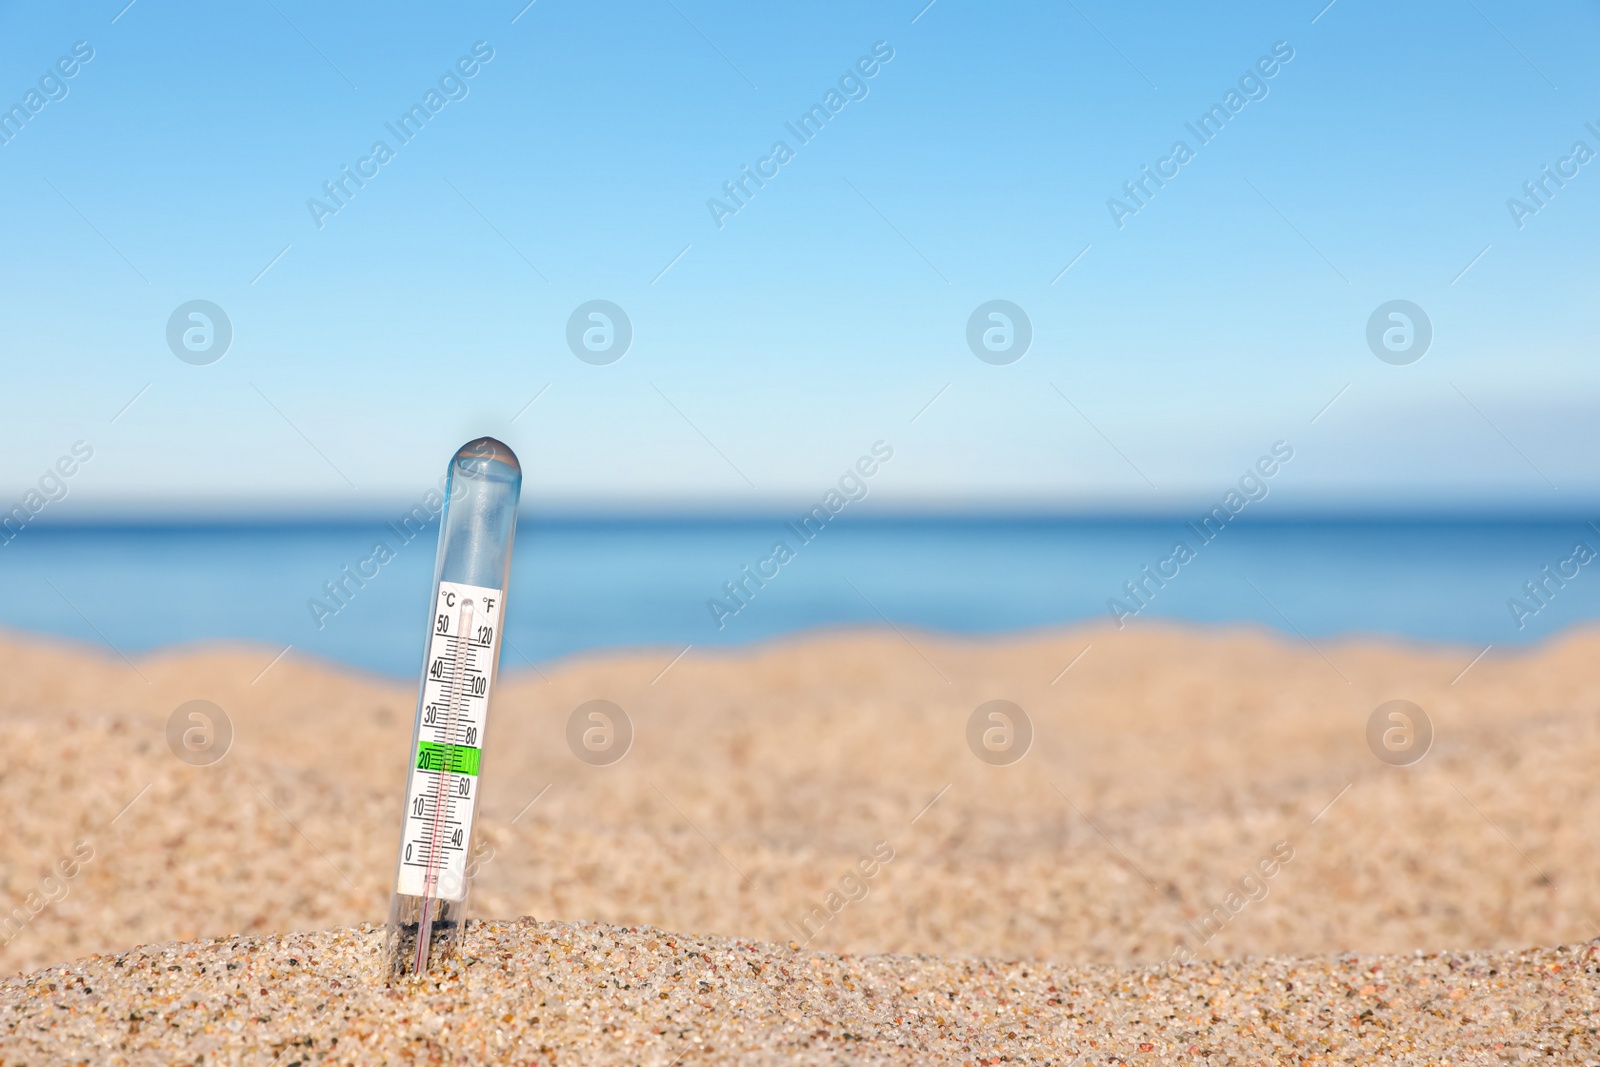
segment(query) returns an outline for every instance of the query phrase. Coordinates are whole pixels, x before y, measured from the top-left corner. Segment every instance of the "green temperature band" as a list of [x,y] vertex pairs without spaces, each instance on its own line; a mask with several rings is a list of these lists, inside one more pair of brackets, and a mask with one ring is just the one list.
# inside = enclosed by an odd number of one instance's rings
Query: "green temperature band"
[[451,773],[475,776],[479,775],[481,749],[474,747],[451,745],[424,741],[419,743],[415,765],[416,769],[433,772],[447,771]]

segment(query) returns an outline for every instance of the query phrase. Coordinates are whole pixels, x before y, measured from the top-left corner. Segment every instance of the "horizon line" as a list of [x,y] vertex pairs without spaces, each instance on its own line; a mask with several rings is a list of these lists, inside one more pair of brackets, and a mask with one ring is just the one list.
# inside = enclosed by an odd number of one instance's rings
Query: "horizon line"
[[[1234,515],[1252,525],[1330,524],[1441,524],[1543,525],[1566,522],[1588,523],[1600,521],[1600,500],[1587,507],[1578,502],[1562,508],[1534,508],[1508,503],[1397,504],[1392,506],[1343,507],[1335,504],[1290,505],[1265,514],[1253,508]],[[67,518],[40,515],[26,525],[27,530],[292,528],[347,527],[394,523],[409,514],[399,509],[274,509],[107,511]],[[850,509],[850,522],[871,525],[927,525],[950,524],[999,525],[1116,525],[1187,521],[1209,512],[1211,505],[1167,505],[1156,507],[911,507]],[[646,508],[555,507],[518,508],[519,525],[737,525],[784,521],[809,513],[809,509],[700,507]]]

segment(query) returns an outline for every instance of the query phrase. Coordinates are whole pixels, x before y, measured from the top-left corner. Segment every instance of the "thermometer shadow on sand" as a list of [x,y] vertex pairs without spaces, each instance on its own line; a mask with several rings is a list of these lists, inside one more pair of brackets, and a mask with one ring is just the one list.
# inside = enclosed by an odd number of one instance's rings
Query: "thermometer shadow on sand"
[[390,978],[425,974],[431,963],[449,956],[459,948],[472,876],[469,860],[484,738],[497,666],[521,480],[520,466],[510,447],[489,437],[465,444],[452,458],[433,581],[433,600],[410,756],[405,810],[386,939],[386,968]]

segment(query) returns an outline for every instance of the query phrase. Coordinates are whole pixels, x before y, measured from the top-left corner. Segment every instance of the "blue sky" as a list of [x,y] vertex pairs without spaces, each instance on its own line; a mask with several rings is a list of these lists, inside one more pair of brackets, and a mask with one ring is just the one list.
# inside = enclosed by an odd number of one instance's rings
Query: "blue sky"
[[[816,497],[880,438],[897,454],[873,487],[874,507],[1158,508],[1217,496],[1278,439],[1297,450],[1274,489],[1286,506],[1581,509],[1600,495],[1594,464],[1600,159],[1585,165],[1519,227],[1506,202],[1584,141],[1600,152],[1594,3],[1523,6],[1500,0],[1194,5],[821,3],[781,10],[690,0],[603,5],[570,0],[331,10],[293,0],[214,5],[120,1],[0,6],[0,104],[20,103],[80,40],[94,53],[0,150],[5,203],[0,483],[8,507],[79,439],[95,449],[52,518],[132,511],[362,511],[419,498],[458,443],[484,432],[505,438],[525,461],[528,501],[575,507],[754,509]],[[1364,339],[1373,309],[1398,298],[1421,306],[1435,333],[1425,357],[1404,367],[1380,361]],[[1027,354],[1006,366],[980,361],[965,341],[973,309],[996,298],[1021,306],[1034,331]],[[623,307],[634,337],[620,361],[594,366],[568,350],[568,316],[595,298]],[[234,336],[220,361],[192,366],[167,346],[168,317],[196,298],[222,307]],[[1281,41],[1294,54],[1208,144],[1186,130]],[[386,130],[480,42],[494,52],[408,144]],[[1119,229],[1106,202],[1181,139],[1195,155]],[[395,155],[320,229],[306,203],[381,139]],[[805,145],[787,128],[878,47],[894,53]],[[720,229],[706,203],[781,139],[794,154]]]

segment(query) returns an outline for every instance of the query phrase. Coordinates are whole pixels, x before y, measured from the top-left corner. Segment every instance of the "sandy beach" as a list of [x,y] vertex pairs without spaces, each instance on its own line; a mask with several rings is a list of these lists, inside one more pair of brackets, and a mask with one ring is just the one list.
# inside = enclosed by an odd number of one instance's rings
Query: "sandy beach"
[[[771,1062],[1121,1059],[1276,1055],[1274,1042],[1336,1062],[1392,1062],[1413,1041],[1417,1062],[1497,1062],[1543,1046],[1593,1058],[1588,941],[1600,936],[1600,803],[1593,775],[1600,721],[1586,670],[1600,652],[1600,633],[1579,633],[1526,652],[1409,646],[1371,640],[1306,642],[1251,630],[1081,628],[984,642],[881,630],[822,634],[729,654],[663,649],[585,657],[501,680],[484,761],[483,857],[471,913],[492,920],[470,929],[475,964],[425,990],[385,991],[363,977],[389,894],[415,688],[261,647],[204,647],[133,659],[11,634],[0,645],[0,706],[11,754],[0,774],[0,804],[22,817],[0,845],[0,901],[10,913],[0,967],[14,976],[0,994],[0,1061],[65,1062],[107,1012],[124,1023],[182,1009],[186,1021],[77,1049],[81,1059],[156,1063],[210,1049],[204,1062],[267,1062],[298,1034],[331,1036],[297,1048],[304,1063],[466,1057],[422,1032],[459,1018],[483,1049],[595,1062]],[[1432,750],[1413,766],[1386,765],[1367,746],[1368,716],[1393,698],[1420,705],[1433,725]],[[212,700],[232,722],[232,748],[214,765],[188,766],[167,748],[166,722],[181,703]],[[632,748],[608,766],[580,762],[566,743],[572,709],[597,698],[617,703],[632,721]],[[1017,704],[1032,725],[1031,749],[1009,766],[981,761],[967,743],[973,709],[997,698]],[[721,967],[702,1005],[680,978],[673,1021],[605,975],[689,973]],[[270,1010],[230,1008],[242,1030],[192,1014],[238,984],[202,961],[236,956]],[[983,1017],[971,1036],[928,1023],[928,990]],[[531,1010],[531,980],[567,997],[560,1020]],[[311,989],[338,980],[342,1020],[322,1018]],[[175,962],[135,989],[125,973],[171,956]],[[1027,1028],[998,1023],[1003,998],[1027,1012]],[[736,989],[722,960],[752,958]]]
[[0,984],[6,1062],[297,1064],[437,1063],[712,1064],[1424,1063],[1592,1062],[1600,1045],[1595,1033],[1597,945],[1526,952],[1253,960],[1137,969],[912,956],[819,954],[766,943],[592,924],[543,924],[530,920],[474,924],[471,953],[424,981],[386,988],[378,979],[379,934],[369,928],[180,944],[91,959]]

